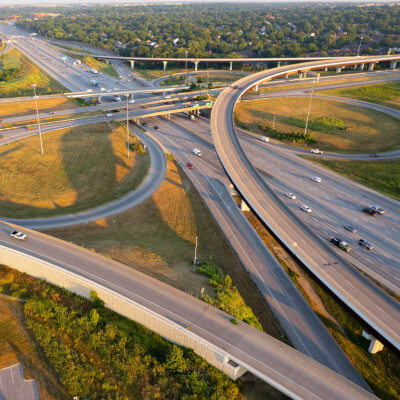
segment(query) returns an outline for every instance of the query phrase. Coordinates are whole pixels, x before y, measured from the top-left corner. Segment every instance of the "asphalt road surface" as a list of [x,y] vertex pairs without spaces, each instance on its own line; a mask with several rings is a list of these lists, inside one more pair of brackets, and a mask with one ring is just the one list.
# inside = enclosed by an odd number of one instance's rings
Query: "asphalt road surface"
[[[338,296],[365,322],[396,348],[400,350],[400,305],[367,280],[326,243],[319,238],[297,215],[290,210],[263,179],[250,162],[239,142],[233,123],[233,113],[235,105],[244,91],[268,77],[272,78],[299,69],[304,65],[305,68],[319,67],[322,63],[317,62],[283,67],[256,74],[242,79],[235,84],[242,89],[227,88],[218,98],[212,111],[211,124],[213,138],[218,155],[226,171],[243,197],[261,219],[280,239],[291,252],[316,276],[331,290]],[[377,60],[375,58],[359,57],[357,62]],[[270,164],[267,158],[264,163]],[[352,58],[349,63],[355,62]],[[330,65],[335,65],[332,61]]]

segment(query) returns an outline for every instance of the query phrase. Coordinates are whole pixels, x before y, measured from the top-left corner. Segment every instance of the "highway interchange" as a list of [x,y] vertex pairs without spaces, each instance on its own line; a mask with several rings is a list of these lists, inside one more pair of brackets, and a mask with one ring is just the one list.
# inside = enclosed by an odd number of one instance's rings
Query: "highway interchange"
[[[259,281],[258,287],[277,316],[288,337],[298,350],[326,365],[362,386],[367,386],[351,365],[303,298],[258,237],[236,206],[227,188],[229,183],[212,147],[209,125],[202,118],[197,126],[191,121],[177,118],[174,122],[158,121],[162,134],[150,129],[152,136],[171,151],[183,166],[189,160],[196,166],[188,174],[211,210],[254,279]],[[348,222],[356,224],[360,232],[376,244],[377,251],[367,256],[367,262],[359,262],[365,255],[362,249],[355,249],[354,254],[346,255],[352,263],[396,291],[400,288],[391,277],[395,276],[398,281],[399,239],[399,219],[395,212],[398,203],[298,158],[295,153],[279,146],[264,144],[250,136],[245,138],[240,134],[242,147],[264,179],[280,197],[286,191],[292,191],[315,211],[310,216],[299,211],[299,201],[285,200],[285,204],[295,215],[309,226],[322,241],[339,230],[344,237],[343,225]],[[372,227],[369,218],[362,216],[357,208],[358,203],[379,203],[388,211],[388,215],[381,218]],[[193,145],[201,148],[204,156],[201,160],[192,154]],[[314,184],[308,178],[316,173],[323,178],[322,184]],[[319,398],[329,398],[328,393],[337,398],[341,398],[337,391],[334,395],[324,387]],[[77,79],[72,72],[75,90],[83,90],[83,84],[78,88]],[[108,120],[106,116],[93,117],[93,122]],[[20,131],[20,136],[13,132],[13,139],[21,138],[28,133]],[[282,298],[291,300],[284,308]],[[289,170],[281,168],[289,164],[294,168]],[[58,79],[70,79],[67,74]],[[42,51],[47,52],[48,46],[38,44],[45,47]],[[320,390],[313,383],[310,387]],[[339,259],[344,255],[336,252]],[[400,332],[395,326],[394,334]],[[380,271],[375,270],[378,262]],[[303,394],[301,398],[311,398]],[[382,265],[382,256],[386,262]]]

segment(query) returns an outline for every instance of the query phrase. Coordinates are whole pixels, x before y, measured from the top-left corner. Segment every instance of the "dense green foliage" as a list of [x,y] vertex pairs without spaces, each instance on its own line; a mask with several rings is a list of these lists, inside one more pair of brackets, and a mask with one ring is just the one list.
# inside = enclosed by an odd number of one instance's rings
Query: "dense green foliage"
[[[318,163],[369,187],[399,200],[400,200],[400,162],[396,160],[364,161],[348,161],[338,160],[318,159]],[[316,161],[316,159],[312,157],[312,161]]]
[[104,307],[103,303],[93,291],[90,301],[48,284],[4,267],[0,267],[0,290],[4,293],[27,299],[24,309],[28,325],[40,344],[45,354],[55,369],[62,383],[71,396],[79,396],[80,400],[89,399],[144,399],[149,400],[160,399],[209,399],[216,400],[240,398],[238,385],[199,357],[191,350],[182,348],[167,341],[140,325],[120,316]]
[[[308,125],[308,129],[323,132],[334,132],[338,130],[345,130],[346,126],[344,122],[340,119],[334,117],[328,116],[329,117],[324,117],[312,119],[309,120]],[[293,125],[301,128],[305,128],[306,120],[298,118],[290,117],[286,117],[288,118],[284,118],[284,121],[291,125]]]
[[[330,4],[313,5],[273,4],[225,4],[195,3],[197,4],[161,5],[137,5],[129,7],[106,6],[89,8],[85,7],[53,8],[52,12],[62,14],[57,17],[34,19],[26,19],[18,21],[19,26],[59,39],[82,41],[93,45],[110,49],[117,49],[123,55],[148,56],[184,56],[187,49],[189,57],[219,56],[224,55],[235,57],[239,54],[258,56],[299,56],[307,54],[335,54],[334,49],[341,49],[347,54],[356,54],[360,37],[363,36],[362,52],[371,53],[377,50],[384,52],[390,47],[400,47],[400,8],[396,6],[372,6],[366,7],[338,4],[334,7]],[[29,16],[29,12],[25,11],[22,16]]]
[[203,300],[212,305],[249,324],[262,331],[262,327],[250,307],[246,305],[237,288],[233,284],[229,275],[224,275],[218,266],[214,262],[211,257],[206,261],[202,262],[196,271],[210,277],[210,284],[214,286],[216,291],[215,296],[204,295]]

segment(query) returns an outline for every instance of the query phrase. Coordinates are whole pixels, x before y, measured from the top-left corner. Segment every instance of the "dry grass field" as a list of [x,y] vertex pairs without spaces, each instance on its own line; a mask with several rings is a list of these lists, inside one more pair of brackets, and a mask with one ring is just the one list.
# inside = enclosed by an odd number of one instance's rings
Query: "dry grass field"
[[[310,123],[308,132],[316,142],[307,147],[318,147],[322,150],[352,153],[365,152],[381,152],[400,148],[400,121],[377,111],[329,100],[319,99],[315,97],[312,102],[310,117]],[[276,117],[275,130],[287,133],[294,132],[303,133],[309,100],[308,98],[290,98],[278,98],[247,101],[239,103],[235,111],[238,122],[246,128],[256,133],[262,134],[265,126],[272,127],[274,115]],[[325,117],[331,117],[348,127],[347,131],[327,125],[324,127],[313,122]]]
[[[25,115],[34,115],[36,112],[35,104],[33,100],[31,101],[26,101],[5,103],[1,103],[0,110],[0,118],[15,117]],[[64,110],[77,108],[77,105],[72,101],[66,98],[56,98],[54,99],[48,99],[38,100],[38,108],[40,112],[47,112]]]
[[146,175],[149,164],[149,156],[136,154],[129,159],[126,156],[125,130],[117,125],[110,126],[105,123],[96,124],[66,129],[44,134],[44,157],[40,153],[39,137],[35,136],[2,147],[0,151],[0,197],[1,217],[23,218],[67,214],[91,208],[120,197],[138,186]]

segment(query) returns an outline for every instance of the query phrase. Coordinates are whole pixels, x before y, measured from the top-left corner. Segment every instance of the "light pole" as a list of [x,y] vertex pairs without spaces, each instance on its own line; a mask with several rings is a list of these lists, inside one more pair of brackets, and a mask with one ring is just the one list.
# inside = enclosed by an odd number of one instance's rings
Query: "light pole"
[[311,108],[312,99],[314,91],[314,86],[316,82],[316,80],[313,81],[312,89],[311,91],[309,104],[308,109],[306,121],[304,133],[306,136],[308,126],[310,110]]
[[363,36],[361,36],[360,39],[360,41],[358,49],[357,56],[360,56],[360,52],[362,40],[363,40]]
[[209,97],[209,73],[207,73],[207,100]]
[[185,52],[185,75],[186,73],[185,78],[185,85],[187,85],[187,60],[188,51],[186,49]]
[[129,94],[126,94],[126,118],[127,136],[127,156],[129,159],[130,155],[129,140],[129,119],[128,106],[128,102]]
[[197,256],[198,241],[198,237],[196,236],[195,248],[193,264],[193,272],[196,272]]
[[37,120],[39,133],[41,148],[41,152],[42,156],[44,154],[42,138],[41,130],[40,121],[38,110],[37,100],[38,96],[36,96],[36,84],[32,84],[31,87],[33,87],[34,91],[34,95],[33,98],[35,102],[35,106],[36,110]]

